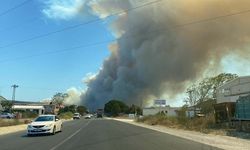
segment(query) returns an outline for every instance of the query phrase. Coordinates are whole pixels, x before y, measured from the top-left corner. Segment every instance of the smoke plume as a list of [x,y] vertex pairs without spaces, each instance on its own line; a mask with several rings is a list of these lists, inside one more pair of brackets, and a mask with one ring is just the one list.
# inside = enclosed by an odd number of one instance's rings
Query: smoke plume
[[[110,55],[103,63],[102,69],[92,78],[87,83],[87,91],[81,95],[82,102],[91,108],[103,107],[106,102],[111,99],[119,99],[130,103],[140,104],[141,100],[145,101],[152,97],[160,98],[163,94],[172,97],[181,92],[186,88],[186,84],[191,82],[200,77],[210,64],[214,64],[215,67],[219,67],[221,59],[228,54],[242,55],[246,55],[250,40],[250,28],[249,13],[236,13],[248,10],[250,5],[250,1],[246,0],[229,0],[225,1],[211,0],[163,0],[156,3],[118,15],[112,18],[110,24],[110,28],[118,40],[110,45]],[[115,12],[137,7],[153,1],[129,0],[93,0],[88,2],[88,6],[92,13],[103,19]],[[230,16],[227,14],[236,14]]]

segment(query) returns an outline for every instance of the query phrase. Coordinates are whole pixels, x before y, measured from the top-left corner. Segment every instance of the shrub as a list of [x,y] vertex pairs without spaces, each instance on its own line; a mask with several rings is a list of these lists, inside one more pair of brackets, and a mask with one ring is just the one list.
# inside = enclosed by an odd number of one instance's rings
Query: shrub
[[73,113],[71,112],[63,112],[65,113],[60,113],[59,116],[61,119],[69,119],[73,118]]
[[206,133],[210,131],[210,129],[215,129],[216,127],[214,116],[212,114],[205,117],[197,118],[190,119],[184,116],[170,117],[167,116],[162,114],[156,114],[158,115],[154,115],[146,116],[137,120],[138,122],[142,122],[151,125],[163,125],[168,127],[181,128],[185,129],[194,130]]
[[37,113],[29,111],[24,111],[26,112],[22,112],[22,118],[35,118],[39,115]]
[[9,126],[17,125],[22,124],[24,123],[17,119],[0,119],[0,127]]

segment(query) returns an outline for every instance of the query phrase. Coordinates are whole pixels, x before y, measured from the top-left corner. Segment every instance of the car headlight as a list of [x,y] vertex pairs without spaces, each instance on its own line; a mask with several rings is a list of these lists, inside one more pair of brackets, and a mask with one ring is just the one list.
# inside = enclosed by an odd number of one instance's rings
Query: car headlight
[[49,127],[53,126],[53,124],[49,124],[44,127]]
[[28,125],[28,128],[32,128],[32,126],[30,125]]

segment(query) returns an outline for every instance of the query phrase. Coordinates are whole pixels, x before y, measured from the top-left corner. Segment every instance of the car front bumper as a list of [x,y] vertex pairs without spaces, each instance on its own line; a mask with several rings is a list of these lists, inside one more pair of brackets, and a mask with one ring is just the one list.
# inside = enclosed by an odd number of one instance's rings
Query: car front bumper
[[53,128],[51,127],[44,127],[42,128],[27,128],[27,134],[29,135],[42,134],[46,134],[53,133]]

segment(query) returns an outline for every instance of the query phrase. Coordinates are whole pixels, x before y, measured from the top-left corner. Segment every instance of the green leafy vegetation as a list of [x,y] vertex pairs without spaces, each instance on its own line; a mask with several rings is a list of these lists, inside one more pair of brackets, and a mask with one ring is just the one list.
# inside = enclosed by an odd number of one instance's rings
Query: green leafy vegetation
[[130,106],[126,105],[124,102],[117,100],[110,100],[107,104],[106,102],[104,109],[105,113],[111,116],[116,117],[124,114],[128,114],[130,113],[140,115],[142,114],[142,109],[138,106],[134,105],[134,104]]
[[60,113],[59,116],[61,119],[69,119],[73,118],[73,113],[71,112],[62,112],[64,113]]
[[87,108],[84,106],[77,106],[77,109],[76,107],[78,114],[79,112],[82,116],[87,112]]

